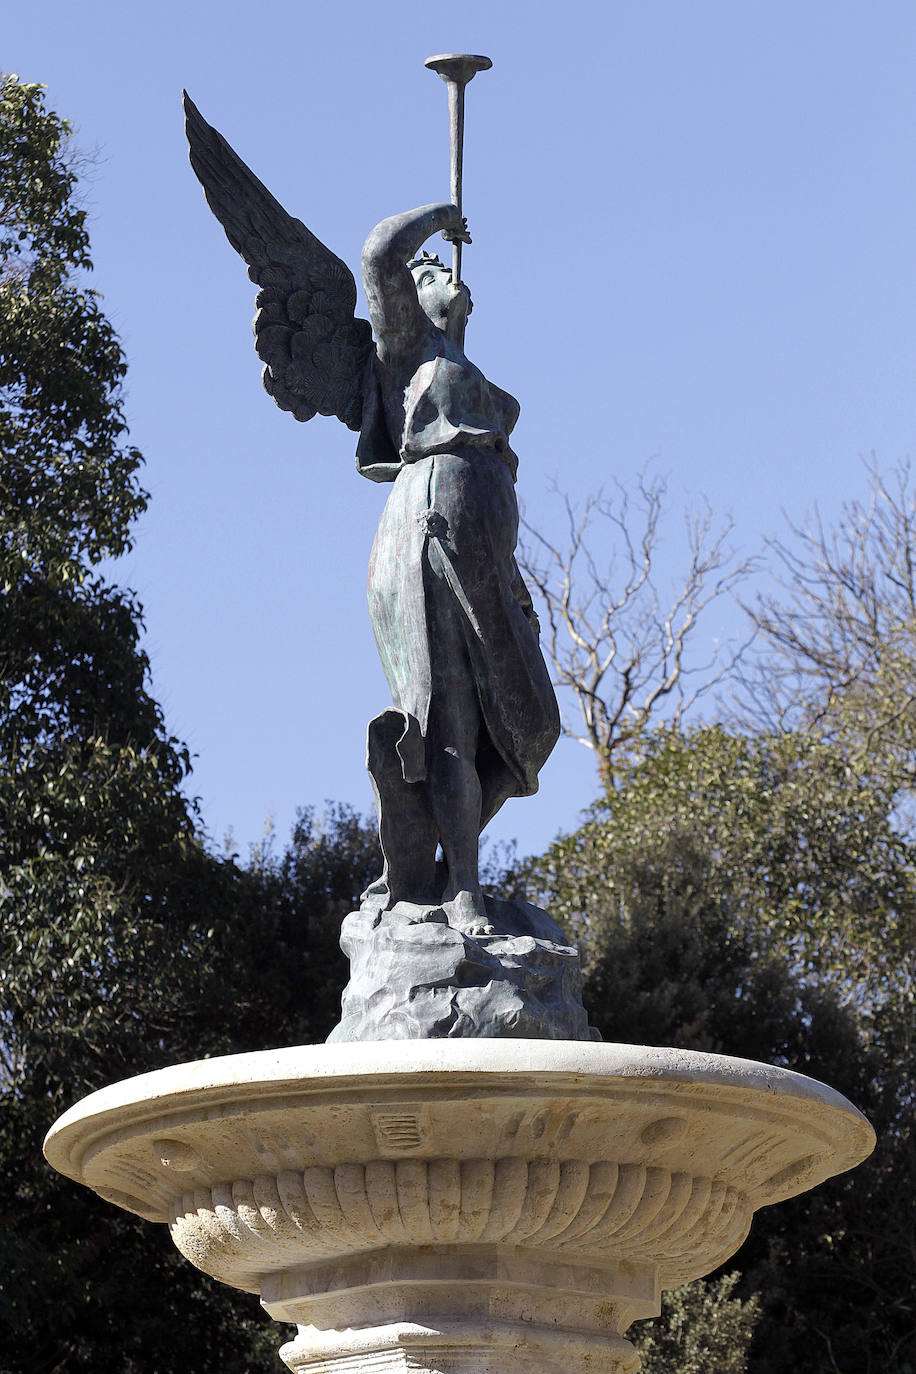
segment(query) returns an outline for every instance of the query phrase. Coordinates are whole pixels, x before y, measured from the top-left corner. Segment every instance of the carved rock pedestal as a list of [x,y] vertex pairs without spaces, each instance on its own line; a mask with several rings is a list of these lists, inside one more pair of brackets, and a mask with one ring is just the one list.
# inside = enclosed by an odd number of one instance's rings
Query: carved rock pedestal
[[343,994],[341,1021],[328,1038],[332,1042],[483,1037],[585,1040],[601,1039],[596,1031],[590,1031],[582,1000],[582,972],[578,952],[548,913],[523,900],[508,901],[486,896],[486,915],[492,926],[469,935],[449,925],[444,909],[401,903],[382,913],[368,905],[346,916],[341,933],[341,946],[350,963],[350,980]]
[[756,1208],[783,1200],[859,1163],[873,1148],[874,1132],[853,1106],[829,1088],[795,1074],[748,1061],[671,1050],[560,1041],[467,1039],[326,1045],[223,1058],[169,1068],[106,1088],[77,1104],[53,1126],[44,1148],[51,1165],[120,1206],[168,1226],[180,1251],[198,1268],[229,1284],[258,1294],[273,1318],[298,1324],[298,1337],[279,1352],[289,1369],[306,1374],[407,1370],[452,1374],[630,1374],[639,1361],[625,1333],[632,1321],[658,1314],[660,1290],[708,1273],[741,1246]]

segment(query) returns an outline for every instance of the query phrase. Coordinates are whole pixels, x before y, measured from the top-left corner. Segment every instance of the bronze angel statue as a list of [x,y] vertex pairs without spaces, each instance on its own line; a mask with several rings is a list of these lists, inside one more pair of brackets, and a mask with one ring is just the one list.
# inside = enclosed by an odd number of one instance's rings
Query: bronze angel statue
[[437,909],[454,928],[470,933],[488,929],[478,870],[479,834],[508,798],[530,794],[560,732],[556,700],[538,642],[538,621],[514,556],[517,539],[516,458],[509,441],[519,413],[518,402],[485,378],[463,351],[471,295],[436,256],[420,250],[433,234],[469,243],[466,224],[454,203],[431,204],[386,218],[370,232],[362,252],[362,272],[371,323],[356,317],[357,288],[350,270],[272,196],[185,95],[190,159],[212,209],[259,288],[254,330],[266,391],[298,420],[333,414],[359,434],[355,461],[362,476],[391,485],[371,553],[368,580],[369,614],[393,702],[368,725],[368,767],[377,801],[384,870],[362,901],[382,912],[404,902]]

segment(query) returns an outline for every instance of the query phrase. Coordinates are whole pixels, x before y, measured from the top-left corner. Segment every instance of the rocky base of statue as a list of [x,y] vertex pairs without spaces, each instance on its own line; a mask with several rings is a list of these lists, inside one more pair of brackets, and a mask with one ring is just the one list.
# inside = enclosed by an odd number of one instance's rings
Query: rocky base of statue
[[342,999],[342,1020],[328,1038],[332,1042],[483,1037],[584,1041],[601,1039],[597,1031],[589,1027],[581,996],[582,973],[577,951],[546,912],[522,900],[509,901],[486,896],[486,919],[469,931],[453,928],[442,908],[402,902],[384,913],[367,904],[345,918],[340,945],[350,961],[351,977]]

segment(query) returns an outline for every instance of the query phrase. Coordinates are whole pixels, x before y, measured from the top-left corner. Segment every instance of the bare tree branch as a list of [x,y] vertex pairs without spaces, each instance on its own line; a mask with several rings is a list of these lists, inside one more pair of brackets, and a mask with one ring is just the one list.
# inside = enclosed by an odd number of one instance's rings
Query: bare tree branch
[[675,723],[704,695],[732,673],[750,641],[738,645],[714,646],[702,663],[695,662],[698,620],[704,610],[745,578],[756,560],[738,560],[728,544],[734,523],[728,518],[717,520],[709,509],[687,516],[687,564],[676,591],[663,602],[656,580],[666,483],[642,474],[631,489],[617,483],[613,497],[600,491],[576,505],[567,494],[555,489],[564,507],[566,538],[556,543],[524,520],[518,560],[539,604],[544,645],[557,687],[571,691],[578,708],[579,724],[564,718],[564,732],[595,752],[603,784],[613,787],[619,758],[662,711]]
[[893,772],[898,785],[911,790],[916,782],[916,495],[912,488],[909,462],[884,477],[873,460],[868,465],[870,488],[867,500],[848,503],[836,528],[827,528],[817,507],[803,525],[789,524],[793,542],[767,541],[782,571],[776,579],[782,594],[761,597],[755,606],[746,608],[768,652],[738,683],[738,721],[782,729],[815,728],[858,745]]

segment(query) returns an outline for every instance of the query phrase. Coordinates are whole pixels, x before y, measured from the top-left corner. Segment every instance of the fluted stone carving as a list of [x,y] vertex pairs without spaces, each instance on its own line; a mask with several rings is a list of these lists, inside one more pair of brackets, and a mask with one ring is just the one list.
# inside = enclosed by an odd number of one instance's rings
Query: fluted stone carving
[[659,1266],[673,1282],[697,1262],[713,1267],[737,1248],[749,1229],[752,1211],[747,1195],[720,1179],[640,1164],[510,1156],[499,1160],[454,1158],[387,1160],[320,1166],[190,1190],[174,1200],[169,1228],[177,1248],[199,1268],[225,1281],[247,1288],[269,1254],[293,1263],[306,1263],[393,1246],[492,1244],[549,1249],[575,1257],[602,1258],[609,1254]]

